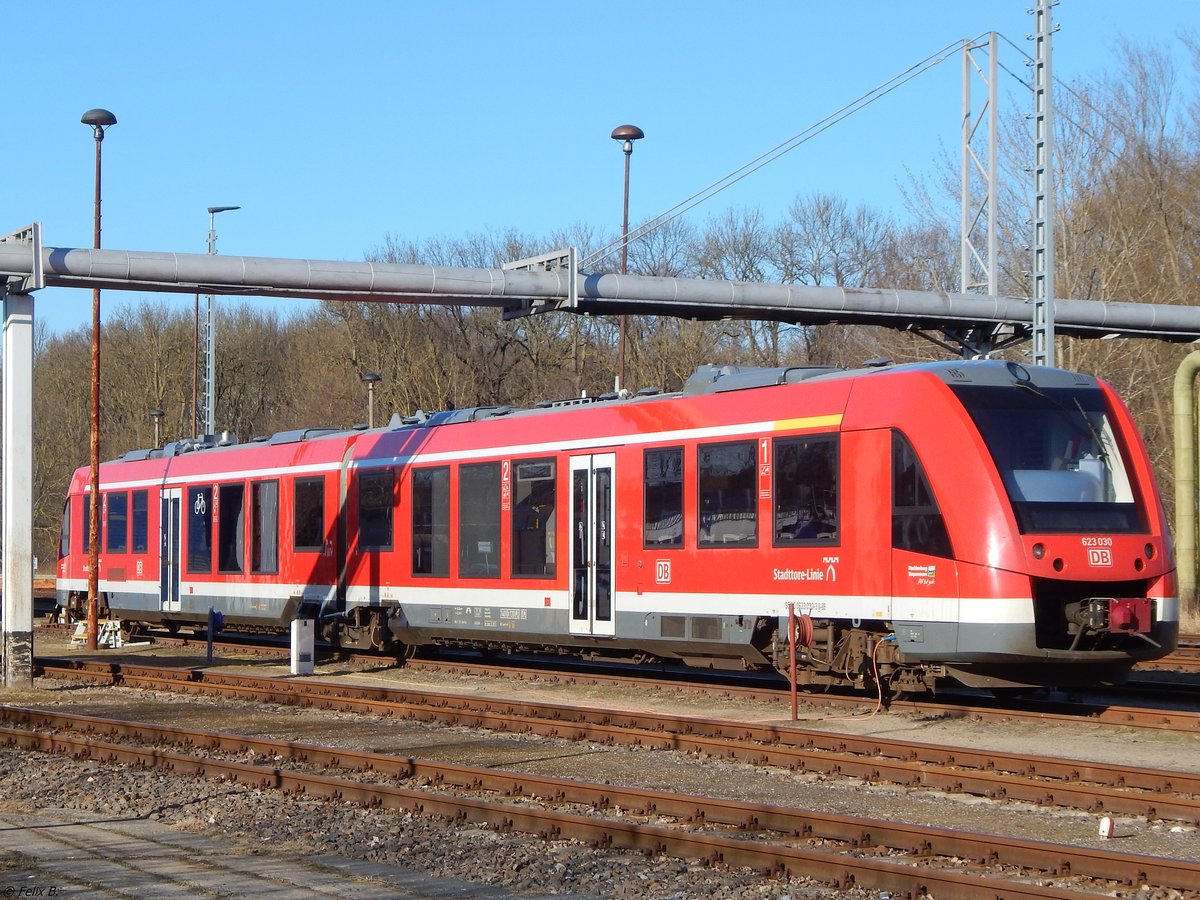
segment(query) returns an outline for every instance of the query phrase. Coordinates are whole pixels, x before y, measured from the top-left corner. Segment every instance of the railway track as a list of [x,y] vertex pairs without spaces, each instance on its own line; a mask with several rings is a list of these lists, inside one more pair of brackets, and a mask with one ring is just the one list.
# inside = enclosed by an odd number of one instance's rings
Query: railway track
[[[1108,688],[1109,698],[1092,700],[1070,697],[1063,699],[1025,695],[1015,698],[997,698],[981,694],[947,691],[932,699],[893,699],[886,704],[889,710],[925,715],[1000,721],[1024,720],[1049,724],[1086,723],[1113,727],[1200,733],[1200,711],[1190,708],[1174,709],[1159,703],[1165,699],[1170,703],[1181,699],[1191,708],[1200,697],[1200,686],[1166,682],[1140,682],[1126,690]],[[405,662],[406,667],[420,671],[566,683],[622,685],[646,690],[687,691],[785,707],[791,700],[785,684],[776,679],[728,679],[708,673],[640,673],[632,675],[609,674],[599,670],[581,668],[563,669],[560,663],[487,663],[439,658],[414,658]],[[863,713],[877,702],[860,694],[800,692],[800,702],[810,708],[828,708]],[[1147,705],[1124,705],[1113,702],[1117,696],[1131,696],[1150,701]]]
[[0,740],[9,747],[200,776],[336,800],[594,844],[711,861],[823,880],[836,887],[861,886],[920,896],[944,894],[959,897],[1071,897],[1145,885],[1190,892],[1200,880],[1200,863],[1149,856],[1117,853],[852,817],[812,813],[800,809],[594,784],[329,747],[15,707],[0,707]]
[[1040,756],[942,746],[784,726],[639,711],[601,709],[418,690],[412,687],[395,689],[150,666],[77,659],[41,659],[36,662],[43,675],[173,692],[324,709],[499,731],[527,733],[568,740],[674,750],[808,772],[1089,811],[1200,824],[1200,775]]
[[1194,635],[1181,635],[1176,650],[1169,655],[1153,661],[1139,664],[1138,669],[1167,670],[1192,673],[1200,671],[1200,636]]
[[[1200,696],[1200,686],[1140,680],[1122,688],[1108,688],[1101,698],[1090,700],[1070,695],[1065,699],[1028,695],[1012,698],[996,698],[977,693],[944,691],[934,699],[891,699],[888,709],[911,713],[997,720],[1024,720],[1067,723],[1086,722],[1117,727],[1200,733],[1200,713],[1193,709],[1173,709],[1168,705],[1179,700],[1191,707]],[[786,705],[791,701],[785,683],[776,677],[748,674],[712,673],[635,667],[631,675],[629,666],[583,664],[566,667],[561,659],[518,656],[499,662],[478,660],[467,654],[462,659],[452,656],[410,657],[403,665],[415,671],[438,672],[540,682],[621,685],[643,689],[694,691],[710,695],[733,697],[750,702]],[[213,640],[214,652],[286,659],[289,646],[259,640],[223,637]],[[859,711],[875,700],[860,694],[800,692],[801,702],[809,706]],[[206,637],[152,633],[149,637],[156,646],[205,647]],[[381,660],[377,654],[353,653],[318,646],[317,660],[344,659],[369,663]],[[1115,699],[1133,696],[1145,701],[1145,705],[1120,704]]]

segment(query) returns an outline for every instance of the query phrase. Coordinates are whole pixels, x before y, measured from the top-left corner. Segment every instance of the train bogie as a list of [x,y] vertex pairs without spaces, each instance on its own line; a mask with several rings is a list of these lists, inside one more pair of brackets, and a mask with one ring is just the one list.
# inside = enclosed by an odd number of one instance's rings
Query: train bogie
[[[806,684],[922,691],[946,675],[977,685],[1051,684],[1120,678],[1136,660],[1166,653],[1174,646],[1178,614],[1171,553],[1145,450],[1124,407],[1103,383],[1073,373],[981,361],[861,371],[701,369],[681,392],[519,409],[454,410],[371,431],[290,433],[239,447],[169,448],[136,454],[102,467],[101,580],[110,611],[124,618],[171,622],[200,621],[215,607],[234,625],[284,627],[294,615],[318,618],[322,634],[344,646],[401,652],[424,646],[463,646],[492,651],[530,650],[634,661],[672,659],[710,668],[778,668]],[[78,598],[86,577],[84,542],[73,538],[88,501],[81,469],[67,502],[59,590]]]

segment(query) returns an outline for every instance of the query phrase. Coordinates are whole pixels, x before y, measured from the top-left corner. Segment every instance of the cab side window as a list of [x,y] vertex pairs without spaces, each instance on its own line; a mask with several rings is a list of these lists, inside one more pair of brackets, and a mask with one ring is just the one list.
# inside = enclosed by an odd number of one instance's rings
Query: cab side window
[[945,523],[923,467],[908,439],[900,431],[893,431],[892,452],[892,494],[893,546],[898,549],[945,558],[953,558],[952,548]]

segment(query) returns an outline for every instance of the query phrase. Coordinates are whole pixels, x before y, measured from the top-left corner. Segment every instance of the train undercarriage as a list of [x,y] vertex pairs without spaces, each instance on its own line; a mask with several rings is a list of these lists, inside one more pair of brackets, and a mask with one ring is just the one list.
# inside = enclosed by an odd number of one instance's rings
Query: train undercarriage
[[[407,627],[400,609],[356,607],[345,615],[325,621],[321,635],[340,648],[379,652],[402,657],[411,655],[423,647],[463,649],[492,654],[527,653],[575,657],[598,662],[646,664],[680,661],[693,668],[730,671],[776,671],[790,679],[792,667],[787,634],[779,632],[774,619],[762,618],[756,621],[752,643],[744,645],[699,645],[657,641],[650,644],[626,639],[572,639],[564,644],[559,638],[553,644],[530,636],[509,640]],[[829,620],[808,620],[797,641],[794,679],[799,687],[847,687],[888,696],[932,693],[937,680],[947,675],[944,666],[905,662],[881,622],[877,631]]]
[[947,670],[943,666],[907,662],[902,659],[891,632],[882,622],[872,629],[827,619],[815,619],[800,615],[794,626],[795,641],[790,641],[786,632],[775,632],[771,648],[774,667],[790,679],[793,671],[792,657],[794,648],[794,677],[798,687],[851,687],[887,697],[905,694],[932,694],[937,680],[945,676]]
[[[1013,689],[1050,684],[1065,687],[1123,682],[1142,644],[1145,655],[1156,646],[1143,633],[1121,634],[1105,616],[1103,623],[1090,619],[1085,638],[1070,630],[1088,609],[1077,610],[1074,620],[1069,615],[1079,604],[1056,604],[1055,615],[1044,614],[1039,621],[1064,620],[1056,631],[1043,623],[1031,651],[1040,655],[1033,683],[1028,659],[1014,663],[1010,651],[934,661],[906,658],[889,623],[798,616],[793,624],[794,642],[774,616],[745,621],[745,643],[657,638],[568,636],[530,633],[508,636],[461,629],[411,625],[400,606],[356,606],[343,613],[319,618],[315,609],[298,611],[318,619],[318,636],[339,649],[379,653],[402,661],[423,650],[458,649],[493,655],[523,653],[640,665],[680,662],[697,669],[732,671],[775,671],[805,689],[847,688],[887,698],[904,695],[932,695],[939,681],[949,678],[969,686],[991,689]],[[284,626],[225,619],[224,630],[250,634],[285,634]],[[174,634],[182,627],[204,632],[207,621],[160,614],[152,622]],[[72,592],[65,607],[69,622],[86,620],[86,595]],[[102,593],[98,618],[109,618],[108,597]]]

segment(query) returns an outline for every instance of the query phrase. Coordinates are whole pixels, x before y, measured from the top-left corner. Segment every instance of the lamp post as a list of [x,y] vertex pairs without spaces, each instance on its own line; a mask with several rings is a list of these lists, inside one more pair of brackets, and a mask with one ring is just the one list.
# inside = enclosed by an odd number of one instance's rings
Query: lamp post
[[367,385],[368,393],[368,428],[373,428],[373,408],[374,404],[373,399],[375,384],[381,380],[381,376],[377,373],[373,372],[362,372],[359,379]]
[[[214,295],[208,294],[206,300],[205,363],[205,435],[216,435],[215,423],[216,368],[215,361],[215,324]],[[209,255],[216,255],[215,215],[222,212],[240,209],[240,206],[217,206],[208,208],[210,223],[207,242],[207,251]],[[198,376],[194,371],[194,381]],[[198,318],[198,302],[196,313]]]
[[165,414],[164,410],[156,407],[149,410],[149,416],[153,419],[154,427],[154,443],[155,447],[161,446],[161,422]]
[[[86,635],[88,650],[96,650],[98,645],[98,606],[100,510],[99,469],[100,389],[100,288],[93,288],[91,348],[91,385],[89,435],[90,501],[88,530],[89,536],[88,594]],[[102,143],[106,128],[117,123],[115,115],[106,109],[95,108],[83,113],[80,122],[92,127],[95,142],[94,217],[94,250],[101,247],[101,201]]]
[[[621,274],[627,274],[628,245],[629,194],[630,162],[634,141],[644,138],[644,132],[639,127],[627,124],[619,126],[612,131],[611,136],[614,140],[621,141],[625,159],[624,174],[624,193],[621,256]],[[618,367],[617,389],[619,390],[625,386],[625,363],[626,317],[623,313],[619,318]]]

